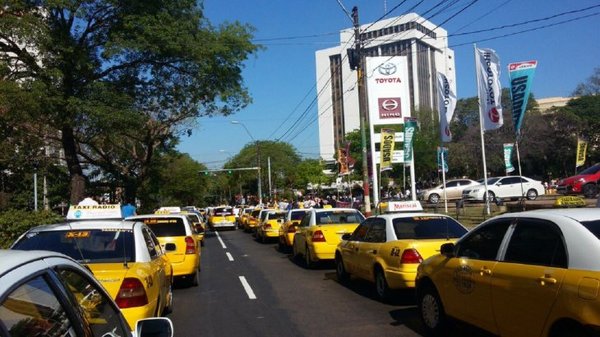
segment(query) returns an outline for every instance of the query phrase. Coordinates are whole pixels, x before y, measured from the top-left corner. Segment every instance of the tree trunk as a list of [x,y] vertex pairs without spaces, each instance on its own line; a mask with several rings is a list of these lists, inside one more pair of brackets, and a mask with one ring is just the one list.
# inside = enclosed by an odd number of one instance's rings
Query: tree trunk
[[62,131],[62,144],[66,162],[70,178],[70,204],[76,204],[85,198],[86,181],[85,180],[77,152],[77,147],[72,128],[68,126],[63,126]]

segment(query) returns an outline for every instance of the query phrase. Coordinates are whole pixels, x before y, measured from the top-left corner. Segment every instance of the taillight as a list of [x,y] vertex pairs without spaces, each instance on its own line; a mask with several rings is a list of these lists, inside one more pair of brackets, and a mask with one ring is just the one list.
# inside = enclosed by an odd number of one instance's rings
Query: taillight
[[271,224],[264,224],[263,229],[267,230],[265,229],[271,229],[272,228]]
[[185,237],[186,249],[185,255],[186,254],[195,254],[196,252],[196,246],[193,238],[188,236],[189,237]]
[[319,230],[318,230],[314,232],[312,236],[312,241],[315,242],[326,242],[324,234]]
[[288,233],[292,233],[296,232],[296,226],[289,226],[288,229]]
[[420,263],[424,260],[423,259],[416,249],[407,249],[403,251],[400,261],[403,264],[409,264]]
[[139,279],[135,278],[125,278],[123,281],[119,290],[115,301],[119,308],[123,309],[126,308],[137,307],[146,305],[148,302],[145,290],[142,283]]

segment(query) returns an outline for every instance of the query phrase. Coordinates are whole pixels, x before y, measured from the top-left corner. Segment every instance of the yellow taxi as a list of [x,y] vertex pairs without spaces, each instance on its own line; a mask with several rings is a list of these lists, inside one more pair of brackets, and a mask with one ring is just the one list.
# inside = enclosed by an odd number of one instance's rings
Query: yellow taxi
[[235,229],[236,224],[236,220],[235,215],[231,206],[220,206],[212,209],[209,218],[208,223],[211,229],[214,230],[224,228],[231,229]]
[[291,248],[293,244],[293,240],[297,230],[297,226],[300,222],[307,211],[307,209],[292,209],[287,212],[286,217],[284,223],[280,226],[279,231],[279,250],[284,251]]
[[280,210],[269,210],[266,214],[265,218],[256,228],[256,233],[257,239],[264,243],[271,239],[277,239],[279,235],[279,230],[285,219],[286,211]]
[[200,216],[200,215],[195,212],[191,211],[183,211],[180,213],[184,215],[189,219],[187,220],[191,223],[198,241],[199,241],[201,246],[204,246],[205,228],[205,227]]
[[337,278],[341,282],[347,281],[351,275],[374,283],[377,296],[381,300],[386,300],[393,289],[414,288],[418,265],[425,259],[438,253],[441,244],[455,241],[467,233],[467,229],[451,217],[439,214],[424,213],[419,202],[409,201],[401,202],[410,206],[403,209],[412,211],[405,213],[390,213],[370,217],[361,223],[352,234],[345,234],[337,248],[335,257]]
[[600,335],[600,243],[600,210],[591,208],[581,209],[549,209],[505,214],[489,219],[472,230],[454,244],[448,243],[440,246],[441,254],[426,259],[419,267],[416,282],[418,311],[428,334],[440,334],[448,329],[449,317],[464,321],[500,336],[522,337],[537,336],[545,337],[566,336],[582,336],[587,337]]
[[262,209],[263,208],[254,208],[256,209],[252,210],[244,224],[244,231],[247,232],[254,232],[254,230],[258,224],[259,222],[259,215]]
[[297,228],[292,247],[293,249],[293,257],[303,256],[306,268],[312,268],[319,260],[333,260],[335,256],[335,252],[338,244],[341,240],[342,235],[353,232],[356,228],[365,218],[360,211],[352,208],[329,208],[327,209],[308,209]]
[[198,286],[198,272],[200,269],[201,253],[200,244],[192,226],[186,215],[174,213],[167,214],[154,214],[138,215],[126,218],[126,220],[133,221],[142,222],[148,226],[156,235],[162,247],[164,247],[173,267],[173,273],[175,277],[182,280],[188,286]]
[[238,228],[243,229],[249,218],[250,214],[254,209],[253,207],[245,207],[240,211],[240,215],[238,219]]
[[173,307],[173,295],[172,291],[173,269],[166,252],[161,247],[159,241],[150,228],[143,223],[131,221],[121,221],[120,205],[74,205],[69,208],[66,223],[39,226],[31,229],[25,233],[12,245],[11,249],[20,250],[48,250],[62,253],[87,266],[97,279],[104,287],[120,308],[130,327],[135,328],[136,322],[140,319],[157,316],[170,312]]

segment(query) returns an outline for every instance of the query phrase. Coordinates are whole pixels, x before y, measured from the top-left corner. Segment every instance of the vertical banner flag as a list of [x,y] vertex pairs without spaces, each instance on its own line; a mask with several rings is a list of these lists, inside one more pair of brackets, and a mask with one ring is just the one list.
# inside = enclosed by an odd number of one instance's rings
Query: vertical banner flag
[[515,169],[512,164],[511,159],[514,147],[514,143],[505,143],[504,146],[504,152],[505,170],[507,174],[514,171]]
[[408,163],[413,159],[412,147],[414,136],[417,130],[417,122],[416,118],[404,118],[404,141],[403,145],[404,155],[404,162]]
[[441,171],[443,167],[444,172],[448,173],[448,148],[444,147],[437,147],[437,162],[438,172],[442,172]]
[[524,116],[529,96],[536,67],[537,67],[537,61],[533,60],[534,61],[528,61],[512,63],[508,64],[509,75],[511,90],[510,89],[512,104],[512,119],[514,124],[515,132],[517,136],[520,134],[520,130]]
[[452,119],[456,105],[457,99],[456,95],[453,91],[446,77],[443,73],[439,72],[437,73],[438,87],[437,86],[438,94],[438,104],[439,116],[441,139],[442,142],[448,142],[452,141],[452,135],[449,128],[449,125]]
[[344,148],[339,148],[338,151],[339,175],[345,175],[349,174],[348,164],[347,157],[347,152]]
[[380,168],[381,172],[392,169],[392,158],[394,149],[395,141],[395,131],[392,129],[381,128],[381,140],[380,145],[381,143]]
[[588,143],[588,142],[579,138],[578,139],[577,145],[576,162],[576,167],[579,167],[584,165],[585,163],[586,151]]
[[484,130],[491,130],[500,128],[503,124],[501,100],[500,69],[500,64],[499,59],[494,50],[485,48],[483,49],[475,48],[476,60],[476,72],[478,87],[479,100],[481,116],[483,122]]

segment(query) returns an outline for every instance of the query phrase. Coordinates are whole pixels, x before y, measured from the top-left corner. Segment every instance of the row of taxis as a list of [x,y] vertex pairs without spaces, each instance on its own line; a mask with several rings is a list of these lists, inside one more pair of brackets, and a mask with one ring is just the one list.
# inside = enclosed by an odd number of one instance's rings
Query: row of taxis
[[[338,282],[343,283],[350,282],[353,277],[372,282],[378,299],[386,301],[394,289],[415,289],[418,312],[428,336],[443,336],[450,332],[449,326],[457,319],[500,336],[587,337],[600,336],[600,217],[600,209],[554,209],[509,213],[489,219],[470,231],[447,215],[423,212],[419,202],[404,202],[390,202],[386,205],[387,213],[364,218],[357,210],[332,208],[289,210],[279,229],[278,245],[283,249],[291,249],[294,257],[303,258],[307,269],[322,260],[334,260]],[[297,220],[290,221],[294,212]],[[355,217],[348,221],[351,214]]]
[[160,316],[170,313],[173,309],[173,285],[176,279],[181,279],[191,286],[198,285],[198,272],[200,268],[200,248],[203,237],[196,229],[189,215],[172,209],[159,211],[155,214],[133,216],[125,219],[121,218],[120,205],[74,205],[69,208],[66,221],[62,223],[34,227],[20,236],[10,248],[14,250],[41,250],[58,252],[71,258],[86,267],[106,290],[121,311],[129,327],[136,327],[138,321],[151,317]]

